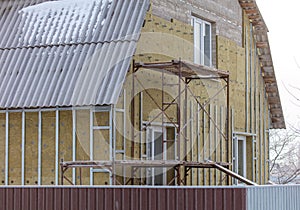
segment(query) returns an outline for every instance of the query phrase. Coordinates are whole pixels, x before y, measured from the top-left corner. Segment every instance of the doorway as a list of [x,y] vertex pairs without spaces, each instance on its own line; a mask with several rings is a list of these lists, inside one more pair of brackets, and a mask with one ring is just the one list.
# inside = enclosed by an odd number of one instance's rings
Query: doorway
[[[166,160],[166,127],[156,126],[154,127],[149,127],[147,130],[147,159],[150,160]],[[147,184],[150,185],[165,185],[166,183],[166,169],[162,167],[155,167],[153,168],[148,168],[147,171]]]

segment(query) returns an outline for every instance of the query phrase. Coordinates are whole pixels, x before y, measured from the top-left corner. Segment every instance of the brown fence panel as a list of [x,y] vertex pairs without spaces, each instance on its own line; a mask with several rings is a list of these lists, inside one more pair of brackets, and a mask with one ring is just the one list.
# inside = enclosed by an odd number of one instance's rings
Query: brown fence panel
[[2,187],[0,190],[0,209],[11,210],[70,210],[111,210],[157,210],[181,210],[185,209],[192,210],[246,210],[246,188],[209,188],[201,187],[199,188],[193,187],[107,187]]

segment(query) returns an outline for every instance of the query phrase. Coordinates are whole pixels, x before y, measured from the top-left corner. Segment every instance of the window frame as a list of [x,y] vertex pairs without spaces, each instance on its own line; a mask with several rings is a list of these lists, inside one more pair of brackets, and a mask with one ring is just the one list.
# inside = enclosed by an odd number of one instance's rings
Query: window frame
[[[246,148],[247,137],[242,135],[236,135],[238,136],[234,136],[233,141],[232,155],[233,167],[233,171],[238,174],[244,177],[248,176],[247,175],[247,146]],[[239,156],[240,158],[239,152],[240,154],[239,147],[239,142],[243,143],[242,144],[242,154],[243,158],[242,163],[242,173],[243,174],[239,173],[239,162],[240,164]],[[234,179],[234,183],[236,184],[240,184],[237,179]]]
[[[194,63],[207,66],[212,67],[212,23],[204,20],[200,18],[193,16],[192,17],[192,24],[194,32]],[[205,43],[206,29],[206,25],[210,26],[209,27],[209,35],[210,33],[209,42],[209,62],[207,65],[205,58],[205,50],[206,52]],[[196,28],[196,24],[199,24],[200,28],[199,26],[200,31],[198,32]],[[198,42],[200,46],[196,46],[198,45]],[[200,55],[200,59],[199,57]]]
[[[146,145],[147,159],[150,160],[156,160],[155,157],[155,144],[156,142],[154,136],[155,138],[155,133],[161,133],[162,135],[163,146],[162,151],[163,153],[162,160],[166,160],[167,158],[166,153],[167,147],[166,140],[166,136],[167,132],[166,127],[160,126],[151,126],[146,129],[147,142],[146,140],[147,147]],[[156,185],[155,183],[156,175],[155,175],[157,171],[161,171],[163,172],[162,176],[163,180],[162,181],[162,185],[166,185],[167,181],[167,177],[166,170],[165,168],[156,168],[152,167],[154,168],[148,168],[147,171],[147,185],[152,185],[152,186]]]

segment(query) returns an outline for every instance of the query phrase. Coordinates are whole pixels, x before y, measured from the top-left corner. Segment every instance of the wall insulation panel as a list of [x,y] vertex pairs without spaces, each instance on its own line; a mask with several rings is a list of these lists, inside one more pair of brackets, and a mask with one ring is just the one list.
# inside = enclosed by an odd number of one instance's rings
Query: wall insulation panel
[[21,155],[22,144],[21,146],[22,138],[22,114],[20,113],[10,113],[9,116],[9,145],[8,162],[9,170],[8,174],[9,174],[8,180],[9,184],[16,185],[21,185]]
[[6,129],[6,114],[4,113],[0,113],[0,164],[0,184],[3,185],[5,184],[5,147]]
[[[90,160],[90,146],[89,148],[90,142],[90,110],[77,110],[76,113],[76,160]],[[82,184],[85,185],[89,185],[90,183],[89,176],[90,172],[90,168],[83,168],[82,171]],[[77,178],[77,183],[79,183],[79,169],[76,170]]]
[[[72,125],[72,111],[61,111],[59,117],[59,123],[60,127],[59,136],[60,141],[59,142],[59,160],[63,159],[66,160],[72,160],[72,130],[73,132]],[[72,170],[70,170],[66,172],[65,174],[70,180],[72,177]],[[60,178],[60,173],[62,172],[59,172],[59,176]]]
[[42,155],[41,168],[42,172],[41,175],[42,185],[51,185],[55,183],[55,146],[56,118],[55,120],[56,116],[56,115],[55,111],[50,112],[43,112],[42,115],[42,145],[41,149]]
[[34,185],[38,184],[38,113],[36,112],[27,112],[25,116],[26,121],[25,126],[26,133],[25,138],[25,168],[25,184],[28,185]]

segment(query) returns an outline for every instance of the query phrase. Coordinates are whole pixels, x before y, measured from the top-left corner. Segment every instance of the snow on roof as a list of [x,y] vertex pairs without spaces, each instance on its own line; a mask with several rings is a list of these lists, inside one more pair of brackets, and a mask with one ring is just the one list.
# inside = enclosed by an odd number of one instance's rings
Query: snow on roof
[[107,13],[105,13],[112,3],[112,0],[61,0],[57,1],[50,1],[46,2],[23,8],[19,12],[22,16],[23,27],[22,27],[19,41],[21,45],[35,45],[38,43],[44,45],[50,45],[62,43],[70,43],[86,41],[86,37],[96,32],[94,31],[101,29],[105,22]]

